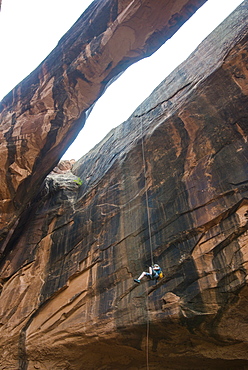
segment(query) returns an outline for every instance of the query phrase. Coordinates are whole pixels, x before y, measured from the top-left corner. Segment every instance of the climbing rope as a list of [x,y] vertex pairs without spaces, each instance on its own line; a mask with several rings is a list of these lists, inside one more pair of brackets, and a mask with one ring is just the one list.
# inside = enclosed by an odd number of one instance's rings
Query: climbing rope
[[152,241],[151,230],[150,213],[148,199],[147,181],[146,170],[146,162],[144,145],[143,132],[143,126],[142,117],[141,119],[141,139],[142,149],[143,167],[144,174],[145,188],[146,203],[147,215],[148,226],[149,236],[150,250],[151,262],[152,266],[154,264],[153,257]]
[[[146,168],[145,148],[144,148],[143,127],[143,122],[141,117],[141,141],[142,149],[143,169],[144,173],[145,189],[146,202],[147,218],[148,224],[149,240],[150,248],[151,264],[153,265],[154,263],[153,256],[152,241],[151,230],[150,213],[148,199],[147,181]],[[147,303],[146,301],[147,307],[147,320],[146,341],[146,364],[147,370],[149,370],[149,331],[150,327],[149,316],[149,301],[148,290],[147,292]]]
[[149,298],[148,293],[147,291],[147,322],[146,339],[146,364],[147,370],[149,370],[149,325],[150,327],[149,318],[149,310],[148,303],[149,305],[148,296]]

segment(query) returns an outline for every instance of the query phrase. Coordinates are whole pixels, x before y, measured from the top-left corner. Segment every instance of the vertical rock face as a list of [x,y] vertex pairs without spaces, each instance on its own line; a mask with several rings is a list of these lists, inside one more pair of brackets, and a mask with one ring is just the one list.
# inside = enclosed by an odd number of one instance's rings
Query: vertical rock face
[[[151,369],[243,369],[248,366],[247,345],[247,279],[248,257],[247,233],[248,223],[248,148],[247,31],[248,1],[244,1],[238,9],[200,45],[198,49],[162,83],[128,120],[114,130],[97,146],[72,167],[61,167],[48,177],[36,198],[21,230],[12,237],[11,250],[1,262],[2,292],[0,298],[1,367],[11,369],[146,369],[147,353]],[[151,280],[135,286],[133,279],[151,263],[151,247],[154,260],[162,266],[165,277],[155,285]],[[151,246],[149,236],[148,215],[151,226]],[[146,191],[148,196],[149,214],[146,205]],[[149,323],[149,337],[146,331]]]
[[54,168],[60,157],[74,139],[84,124],[87,111],[103,92],[107,85],[131,64],[151,54],[161,46],[206,0],[178,0],[173,2],[161,0],[155,2],[150,0],[95,0],[37,69],[33,72],[2,100],[0,104],[0,164],[0,253],[4,254],[6,250],[11,249],[9,242],[15,232],[16,228],[21,228],[26,217],[25,210],[34,197],[46,175]]

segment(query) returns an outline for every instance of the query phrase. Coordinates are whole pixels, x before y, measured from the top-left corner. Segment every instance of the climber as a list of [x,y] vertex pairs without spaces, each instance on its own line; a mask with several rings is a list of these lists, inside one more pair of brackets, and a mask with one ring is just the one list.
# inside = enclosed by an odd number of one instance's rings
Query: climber
[[136,283],[140,283],[141,282],[140,280],[145,276],[153,280],[157,280],[163,277],[163,273],[159,265],[157,264],[152,265],[154,266],[149,267],[149,272],[142,272],[138,279],[134,279],[134,280]]

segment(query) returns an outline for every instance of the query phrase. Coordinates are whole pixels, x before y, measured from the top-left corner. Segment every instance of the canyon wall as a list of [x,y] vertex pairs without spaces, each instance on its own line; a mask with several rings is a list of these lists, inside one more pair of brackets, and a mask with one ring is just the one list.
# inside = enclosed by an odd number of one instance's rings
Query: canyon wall
[[[248,1],[244,1],[241,6],[200,45],[190,57],[159,85],[126,122],[110,132],[103,141],[76,163],[61,164],[47,176],[35,197],[31,199],[28,211],[22,214],[23,221],[11,235],[1,263],[0,330],[0,369],[16,370],[49,369],[91,370],[96,369],[146,369],[148,360],[150,369],[248,369],[247,332],[248,206],[248,130],[247,45]],[[157,283],[145,280],[139,285],[132,280],[149,266],[152,258],[163,268],[164,278]],[[149,231],[148,214],[151,228],[151,245]]]
[[46,175],[53,169],[62,155],[82,128],[89,110],[110,83],[131,64],[151,54],[161,46],[206,0],[159,0],[155,2],[151,0],[95,0],[59,42],[57,46],[37,69],[12,90],[0,103],[0,231],[0,254],[3,258],[11,246],[10,240],[15,232],[17,235],[25,220],[27,209],[30,205]]

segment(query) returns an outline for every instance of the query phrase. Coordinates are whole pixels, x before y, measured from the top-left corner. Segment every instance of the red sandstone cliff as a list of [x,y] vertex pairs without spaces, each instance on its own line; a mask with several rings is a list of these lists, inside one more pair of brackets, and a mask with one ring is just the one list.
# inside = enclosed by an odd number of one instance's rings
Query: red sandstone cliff
[[[149,369],[244,369],[248,366],[247,347],[247,297],[248,161],[248,138],[247,39],[248,1],[245,1],[221,26],[206,39],[190,57],[169,76],[133,114],[130,119],[111,132],[102,142],[73,166],[71,172],[49,174],[23,218],[22,227],[16,228],[8,242],[1,264],[2,293],[0,297],[1,369],[146,369],[147,322],[149,321]],[[147,189],[151,222],[153,257],[163,268],[166,277],[156,285],[146,281],[137,287],[132,280],[151,262],[145,193]],[[142,152],[142,134],[145,148],[146,178],[145,182]],[[75,180],[79,177],[84,181],[80,187]]]
[[206,0],[184,0],[170,1],[159,0],[155,2],[151,0],[95,0],[60,41],[57,46],[38,68],[34,71],[4,98],[0,105],[0,153],[1,157],[0,178],[0,253],[3,254],[16,227],[22,227],[22,219],[25,215],[26,205],[32,200],[45,177],[57,163],[59,159],[84,125],[86,115],[88,110],[103,92],[107,85],[131,64],[149,55],[159,48]]

